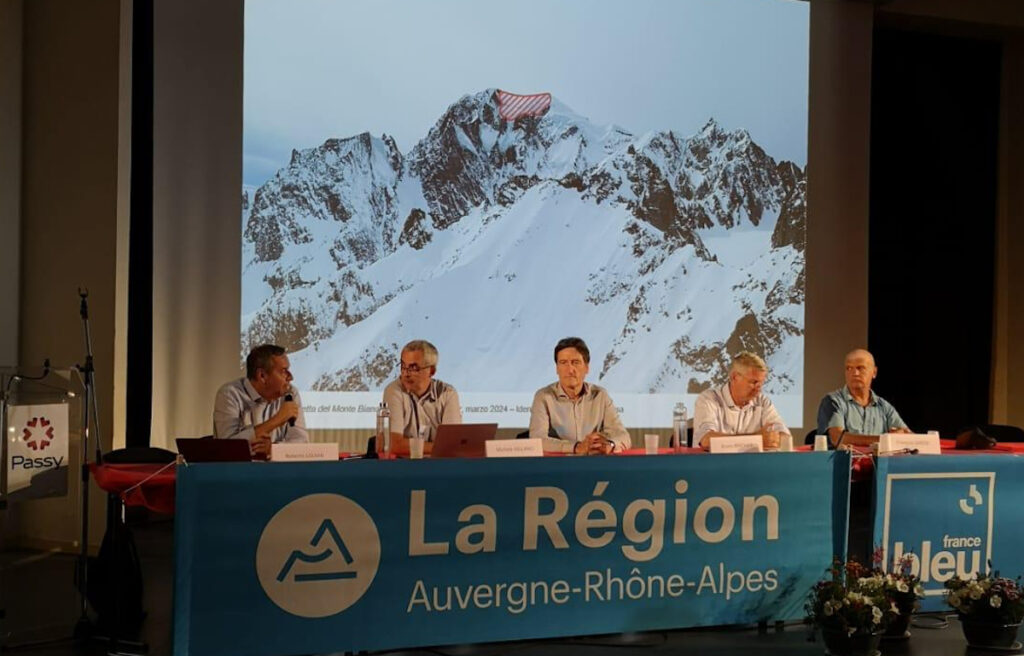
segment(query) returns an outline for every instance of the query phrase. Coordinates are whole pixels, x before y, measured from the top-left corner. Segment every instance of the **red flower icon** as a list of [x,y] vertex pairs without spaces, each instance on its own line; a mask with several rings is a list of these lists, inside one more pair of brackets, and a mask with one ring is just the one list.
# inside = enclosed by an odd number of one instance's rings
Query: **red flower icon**
[[53,428],[50,421],[43,417],[34,417],[27,422],[26,426],[23,430],[23,439],[30,448],[34,450],[41,450],[46,448],[53,440]]

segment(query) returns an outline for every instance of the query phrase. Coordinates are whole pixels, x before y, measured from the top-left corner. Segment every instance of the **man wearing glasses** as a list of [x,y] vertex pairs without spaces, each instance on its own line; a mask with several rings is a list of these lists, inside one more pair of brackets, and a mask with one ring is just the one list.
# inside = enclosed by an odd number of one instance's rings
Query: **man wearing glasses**
[[390,411],[392,439],[392,450],[397,453],[409,453],[409,438],[422,435],[427,441],[424,445],[424,453],[431,453],[432,441],[438,425],[462,423],[461,409],[457,392],[453,386],[433,378],[438,360],[438,352],[435,346],[425,340],[414,340],[403,346],[400,357],[400,377],[385,388],[382,398]]
[[543,438],[545,451],[585,454],[607,454],[628,449],[631,443],[630,436],[620,421],[615,407],[607,392],[601,387],[585,383],[584,379],[589,370],[590,352],[584,341],[576,336],[561,339],[555,346],[554,357],[558,381],[537,391],[532,405],[529,432],[531,438]]
[[777,449],[780,444],[780,436],[789,432],[772,402],[761,390],[767,375],[767,367],[763,359],[755,354],[745,351],[736,355],[732,360],[728,382],[721,386],[706,390],[699,395],[695,404],[694,429],[693,439],[704,449],[709,449],[711,437],[761,434],[764,449]]

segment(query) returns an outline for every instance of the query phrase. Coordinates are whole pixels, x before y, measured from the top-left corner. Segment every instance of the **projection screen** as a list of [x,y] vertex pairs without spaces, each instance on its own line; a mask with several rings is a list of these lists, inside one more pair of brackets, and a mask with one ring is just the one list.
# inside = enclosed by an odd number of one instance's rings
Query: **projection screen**
[[441,351],[436,376],[459,389],[465,421],[524,427],[534,390],[555,380],[552,346],[563,336],[581,336],[592,350],[588,380],[608,389],[627,426],[666,426],[673,406],[725,381],[730,356],[743,349],[763,355],[771,371],[764,387],[789,425],[800,425],[803,407],[809,4],[777,0],[688,0],[677,2],[468,2],[247,0],[245,14],[240,359],[254,345],[271,341],[287,348],[310,428],[370,428],[383,387],[396,377],[401,346],[412,339],[428,339]]

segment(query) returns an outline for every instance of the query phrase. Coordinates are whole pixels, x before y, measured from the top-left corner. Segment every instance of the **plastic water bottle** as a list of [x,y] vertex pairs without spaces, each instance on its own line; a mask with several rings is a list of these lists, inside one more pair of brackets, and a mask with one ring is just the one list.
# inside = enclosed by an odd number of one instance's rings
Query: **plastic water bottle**
[[391,441],[390,412],[385,402],[381,402],[378,409],[376,417],[376,444],[378,453],[386,456],[390,454],[391,450]]
[[677,402],[673,408],[672,429],[672,442],[675,452],[681,452],[685,445],[687,426],[687,410],[684,402]]

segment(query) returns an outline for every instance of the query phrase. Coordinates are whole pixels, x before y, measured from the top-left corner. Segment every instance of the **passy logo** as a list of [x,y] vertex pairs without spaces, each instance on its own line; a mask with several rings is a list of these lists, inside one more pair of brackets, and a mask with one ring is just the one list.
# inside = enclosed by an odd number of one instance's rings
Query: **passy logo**
[[22,438],[28,447],[35,451],[41,451],[46,449],[54,440],[54,432],[52,423],[44,417],[34,417],[27,422],[23,430]]
[[260,584],[270,599],[283,610],[300,617],[319,618],[337,614],[357,602],[369,588],[376,574],[380,559],[381,547],[378,531],[372,519],[361,506],[348,498],[337,494],[312,494],[293,501],[275,514],[263,529],[256,552],[256,568]]

